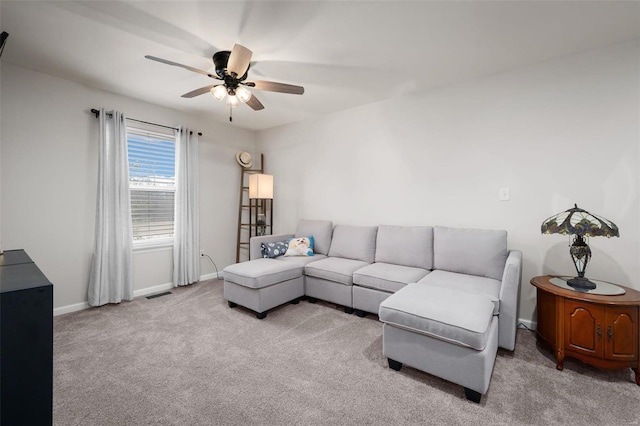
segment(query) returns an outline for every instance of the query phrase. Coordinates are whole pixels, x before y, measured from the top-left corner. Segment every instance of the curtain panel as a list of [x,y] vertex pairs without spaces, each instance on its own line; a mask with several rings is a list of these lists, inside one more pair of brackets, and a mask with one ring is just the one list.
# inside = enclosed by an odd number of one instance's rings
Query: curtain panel
[[108,112],[101,108],[99,116],[99,143],[98,178],[94,246],[88,290],[88,303],[92,306],[99,306],[109,303],[116,303],[133,298],[132,249],[132,232],[126,128],[126,119],[123,113],[115,111]]
[[198,177],[198,135],[187,128],[180,127],[176,132],[176,183],[175,206],[175,227],[173,253],[173,283],[174,287],[186,285],[199,281],[200,277],[199,230]]

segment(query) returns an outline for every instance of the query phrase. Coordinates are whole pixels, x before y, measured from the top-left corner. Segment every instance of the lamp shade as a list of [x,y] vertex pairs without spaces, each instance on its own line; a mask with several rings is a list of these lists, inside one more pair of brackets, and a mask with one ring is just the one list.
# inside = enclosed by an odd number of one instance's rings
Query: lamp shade
[[211,92],[212,96],[218,100],[222,100],[227,94],[227,90],[225,86],[221,84],[213,87],[210,92]]
[[245,103],[250,99],[252,95],[251,92],[244,87],[240,86],[236,88],[235,92],[237,97],[240,102]]
[[619,237],[619,231],[617,226],[612,222],[607,219],[599,217],[574,205],[574,207],[553,216],[545,220],[541,227],[541,233],[546,234],[579,235],[589,237],[601,236],[610,237]]
[[227,106],[234,107],[238,106],[239,102],[238,97],[234,95],[229,95],[227,98]]
[[253,174],[249,176],[249,199],[273,199],[273,176],[265,174]]

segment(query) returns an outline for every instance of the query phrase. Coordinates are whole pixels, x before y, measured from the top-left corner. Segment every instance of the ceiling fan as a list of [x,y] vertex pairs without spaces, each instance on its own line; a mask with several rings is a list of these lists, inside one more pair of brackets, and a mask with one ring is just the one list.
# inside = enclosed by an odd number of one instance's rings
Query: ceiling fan
[[[219,51],[213,55],[213,61],[215,68],[215,75],[199,69],[146,54],[145,58],[166,64],[181,67],[223,82],[206,86],[181,95],[185,98],[192,98],[210,92],[217,100],[223,100],[227,95],[227,106],[234,107],[241,103],[245,103],[255,111],[264,109],[263,104],[247,88],[247,86],[258,90],[302,95],[305,87],[269,81],[246,81],[252,55],[252,51],[241,45],[235,44],[232,51]],[[233,119],[230,114],[229,121]]]

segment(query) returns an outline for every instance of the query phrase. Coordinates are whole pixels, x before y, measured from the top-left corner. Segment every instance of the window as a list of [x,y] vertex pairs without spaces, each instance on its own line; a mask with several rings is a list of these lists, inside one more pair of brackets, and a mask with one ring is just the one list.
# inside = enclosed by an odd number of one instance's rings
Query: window
[[173,241],[174,229],[175,170],[175,136],[128,127],[127,132],[129,167],[129,183],[131,198],[131,208],[134,243],[167,244]]

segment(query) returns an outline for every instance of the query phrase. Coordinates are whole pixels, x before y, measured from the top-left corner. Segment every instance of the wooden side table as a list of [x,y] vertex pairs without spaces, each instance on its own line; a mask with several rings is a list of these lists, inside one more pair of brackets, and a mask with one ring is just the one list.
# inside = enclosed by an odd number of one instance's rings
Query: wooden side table
[[624,294],[614,295],[601,295],[582,292],[552,284],[552,280],[562,279],[549,275],[535,277],[529,282],[537,288],[537,340],[554,350],[556,357],[558,370],[562,370],[565,357],[572,357],[598,368],[605,369],[621,369],[631,367],[635,372],[635,383],[640,386],[640,360],[639,356],[640,332],[639,322],[640,292],[630,288],[609,283],[603,283],[624,290]]

